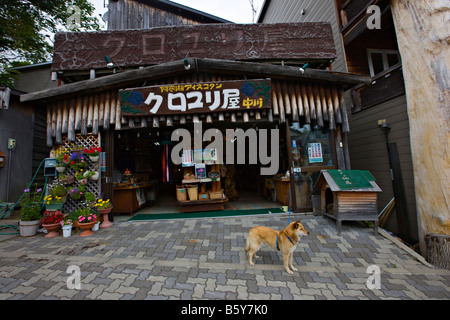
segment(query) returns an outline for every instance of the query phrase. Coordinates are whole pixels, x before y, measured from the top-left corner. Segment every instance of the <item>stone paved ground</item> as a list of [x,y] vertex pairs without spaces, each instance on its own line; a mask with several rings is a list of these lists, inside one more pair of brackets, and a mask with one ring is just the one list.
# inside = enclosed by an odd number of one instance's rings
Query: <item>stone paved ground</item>
[[[280,230],[287,224],[288,216],[279,214],[268,216],[140,222],[117,222],[113,228],[99,231],[91,237],[81,238],[77,233],[68,238],[45,239],[42,233],[30,238],[17,237],[0,242],[0,299],[163,299],[394,299],[450,299],[450,271],[430,268],[419,262],[399,247],[380,235],[374,236],[372,230],[353,223],[344,224],[342,235],[337,237],[334,221],[323,217],[292,215],[302,217],[302,223],[311,232],[309,236],[303,238],[294,255],[296,265],[299,271],[290,276],[283,269],[281,255],[264,246],[259,253],[260,258],[254,267],[249,267],[244,250],[246,234],[252,226],[263,225]],[[380,269],[380,289],[368,289],[367,278],[376,276],[366,271],[369,265],[377,265]],[[71,264],[80,268],[80,289],[68,287],[76,283],[76,273],[66,272]]]

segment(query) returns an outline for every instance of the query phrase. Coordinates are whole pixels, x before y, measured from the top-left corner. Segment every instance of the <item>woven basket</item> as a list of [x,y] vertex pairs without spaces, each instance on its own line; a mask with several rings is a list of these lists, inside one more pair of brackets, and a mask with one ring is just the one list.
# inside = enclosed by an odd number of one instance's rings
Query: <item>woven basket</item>
[[185,188],[181,186],[177,186],[176,193],[177,201],[186,201],[187,199],[187,193]]
[[210,191],[209,194],[209,198],[212,199],[221,199],[222,197],[222,191]]
[[199,193],[199,200],[209,200],[209,195],[206,191],[205,193]]
[[187,191],[189,198],[190,201],[194,201],[198,200],[198,186],[191,186],[187,188]]

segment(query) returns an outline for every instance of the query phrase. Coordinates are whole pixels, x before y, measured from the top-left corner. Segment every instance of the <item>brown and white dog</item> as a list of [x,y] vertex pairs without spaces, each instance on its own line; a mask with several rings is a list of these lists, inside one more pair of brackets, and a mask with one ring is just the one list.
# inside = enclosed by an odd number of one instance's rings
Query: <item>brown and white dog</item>
[[274,250],[282,251],[283,256],[284,266],[287,272],[291,274],[297,270],[293,265],[293,253],[302,235],[306,235],[309,234],[298,220],[289,224],[287,227],[280,231],[275,230],[264,226],[253,227],[249,232],[246,241],[246,246],[245,251],[248,252],[249,264],[253,266],[254,264],[252,260],[253,256],[257,259],[256,252],[261,248],[261,244],[265,243]]

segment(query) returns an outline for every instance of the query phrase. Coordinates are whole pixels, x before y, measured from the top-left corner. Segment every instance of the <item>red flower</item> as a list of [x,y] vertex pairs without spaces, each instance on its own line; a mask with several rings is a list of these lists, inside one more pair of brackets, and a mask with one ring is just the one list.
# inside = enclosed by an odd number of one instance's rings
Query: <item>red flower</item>
[[71,165],[74,165],[75,163],[75,161],[73,161],[72,160]]

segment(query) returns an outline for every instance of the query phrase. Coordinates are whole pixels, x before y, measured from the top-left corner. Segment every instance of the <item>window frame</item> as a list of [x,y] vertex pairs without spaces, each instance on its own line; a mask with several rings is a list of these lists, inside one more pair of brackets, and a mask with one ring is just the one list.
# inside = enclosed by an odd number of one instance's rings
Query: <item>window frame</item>
[[[367,55],[369,67],[370,75],[372,77],[376,76],[379,73],[375,74],[373,65],[372,56],[373,53],[378,53],[382,55],[383,66],[383,70],[380,73],[384,71],[394,67],[401,64],[401,58],[400,54],[398,50],[389,50],[371,49],[367,49]],[[398,63],[392,66],[390,66],[389,67],[387,55],[390,54],[396,54],[398,58]]]

